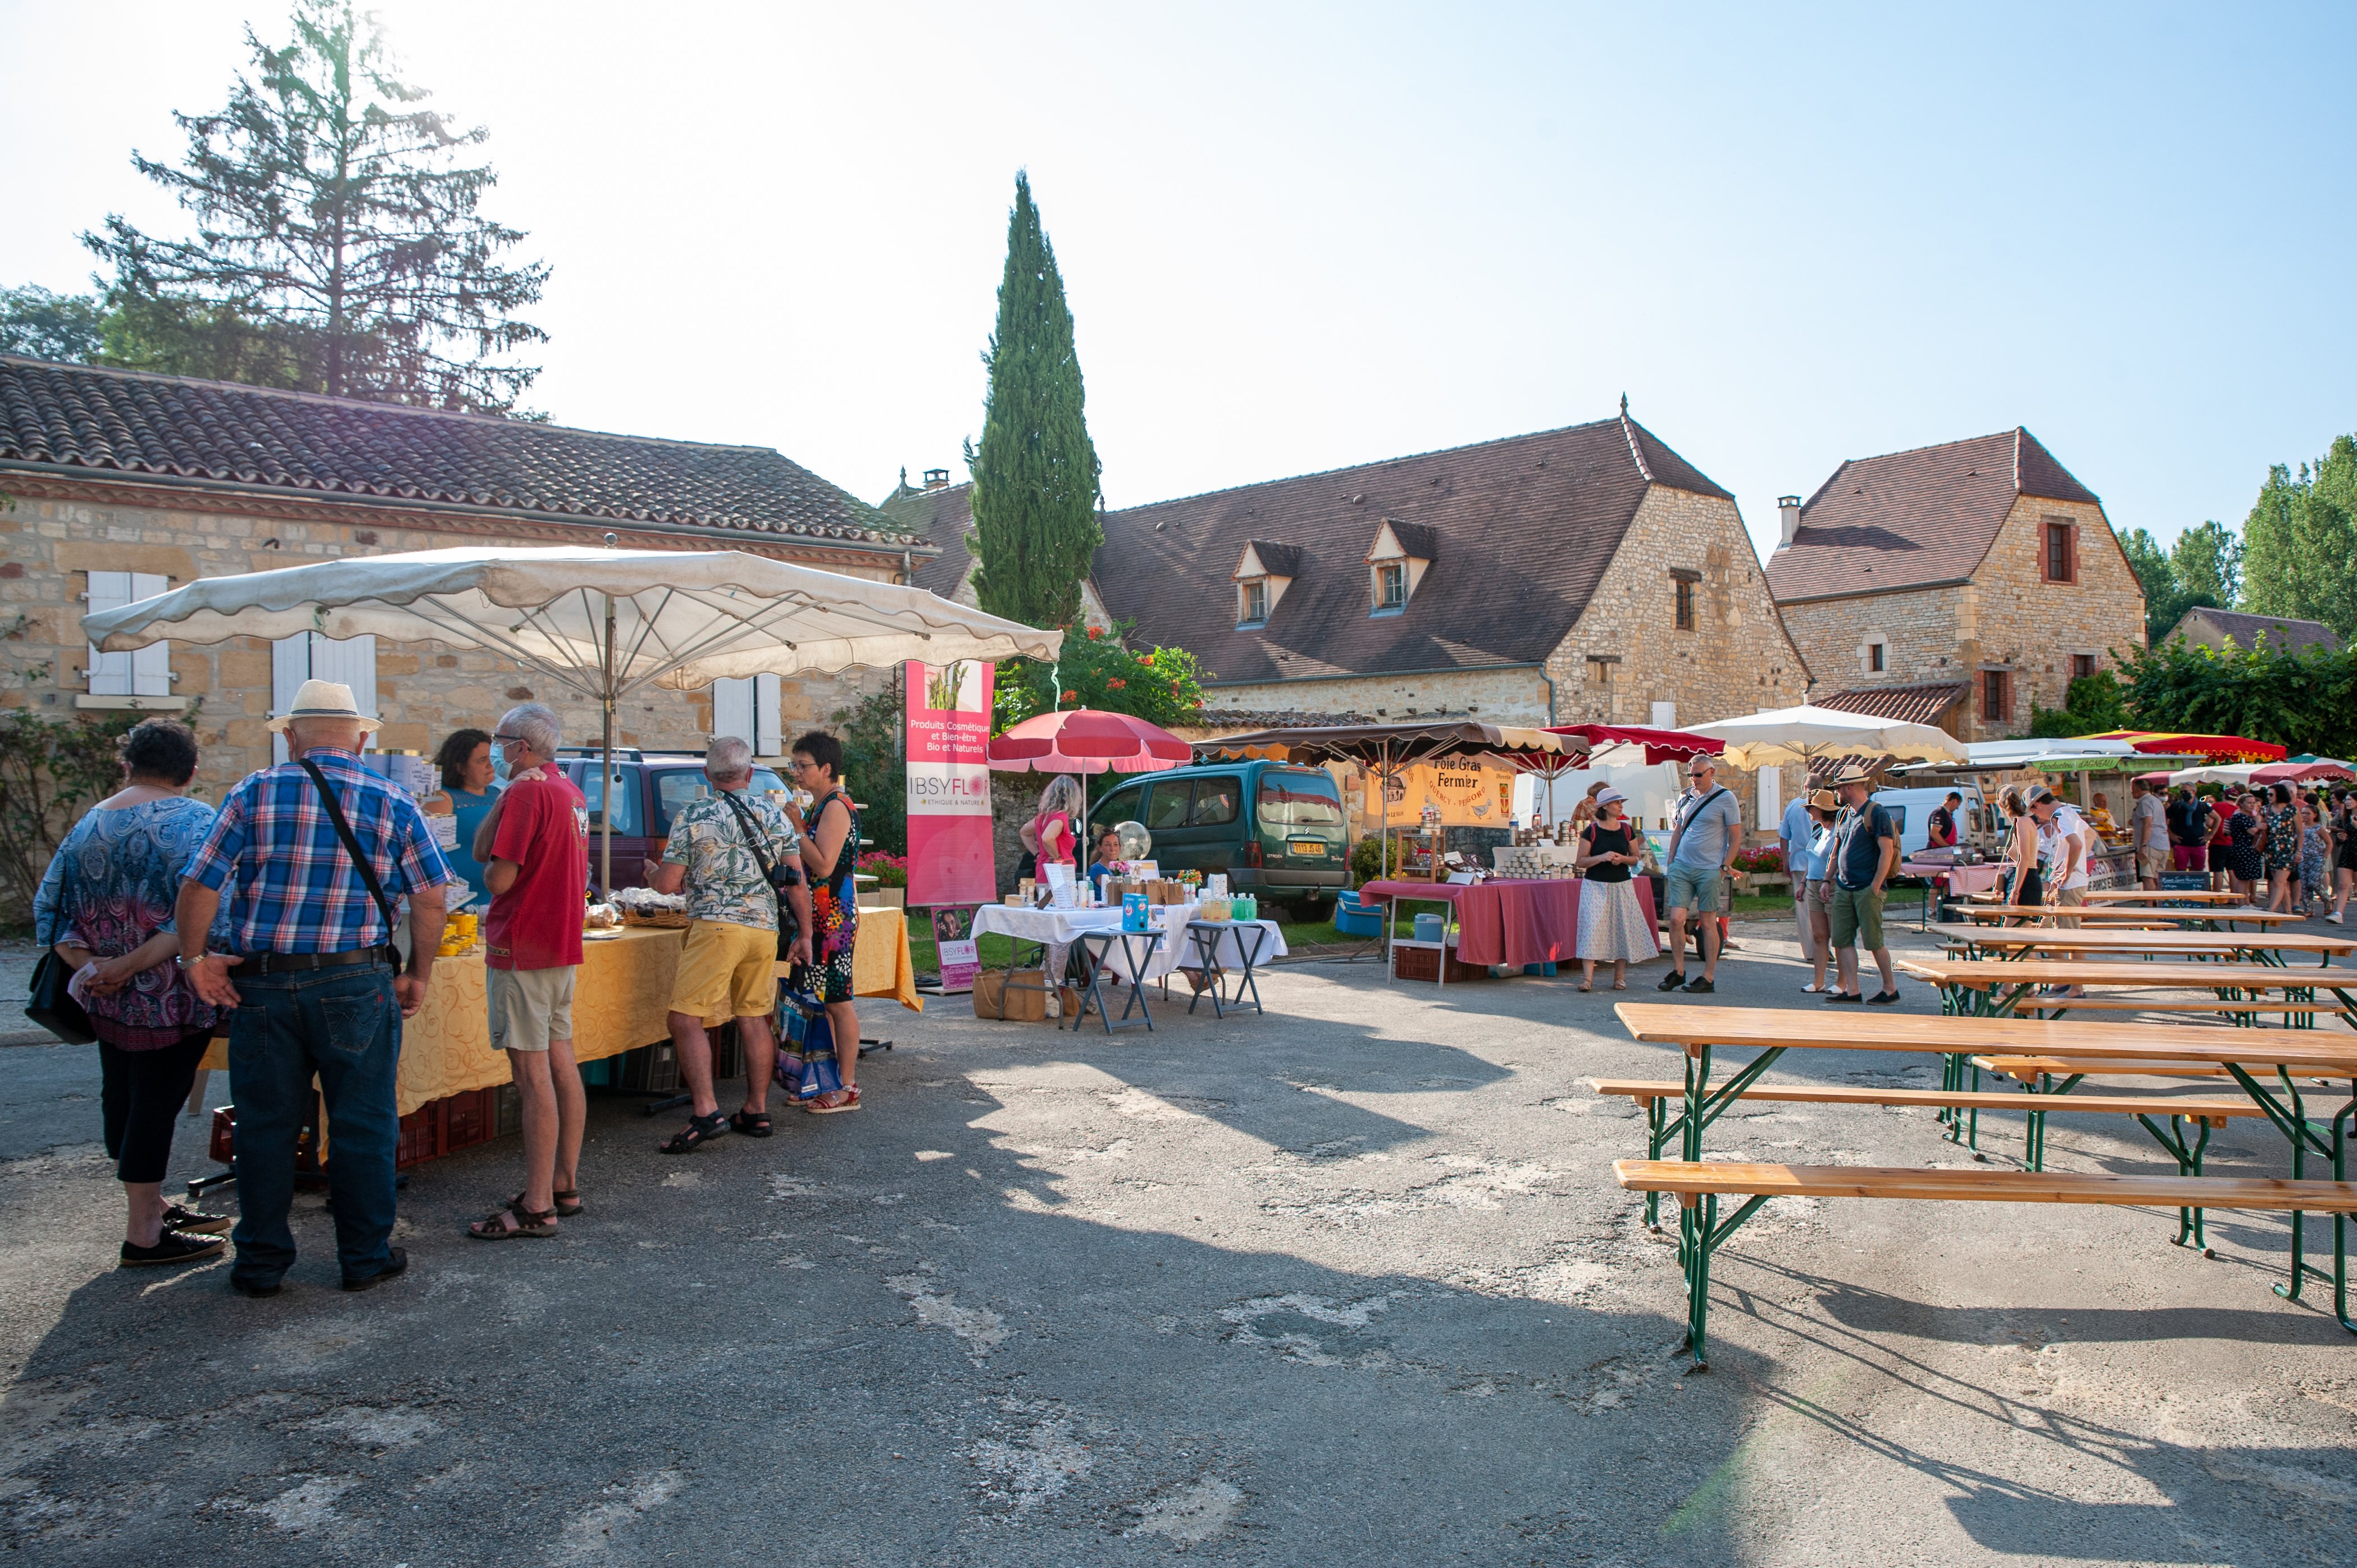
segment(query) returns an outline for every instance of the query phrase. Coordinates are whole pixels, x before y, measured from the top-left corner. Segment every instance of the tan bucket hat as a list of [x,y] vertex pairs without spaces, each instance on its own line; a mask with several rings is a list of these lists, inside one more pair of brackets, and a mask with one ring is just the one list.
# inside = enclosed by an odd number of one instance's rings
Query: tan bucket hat
[[291,707],[285,714],[270,717],[265,727],[274,732],[284,733],[294,720],[313,718],[357,721],[363,733],[374,734],[380,727],[380,720],[359,712],[350,686],[317,679],[308,679],[301,686]]

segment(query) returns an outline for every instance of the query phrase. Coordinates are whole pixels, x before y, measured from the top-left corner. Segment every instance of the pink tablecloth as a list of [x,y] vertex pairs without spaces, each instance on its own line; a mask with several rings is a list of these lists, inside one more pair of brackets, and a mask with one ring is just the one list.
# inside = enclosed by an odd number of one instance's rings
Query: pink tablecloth
[[[1477,965],[1504,964],[1514,966],[1574,960],[1581,883],[1574,879],[1494,879],[1476,886],[1394,881],[1370,882],[1359,891],[1370,901],[1396,898],[1446,901],[1455,905],[1458,922],[1458,957],[1461,962]],[[1639,899],[1650,926],[1653,918],[1650,886],[1639,879]]]

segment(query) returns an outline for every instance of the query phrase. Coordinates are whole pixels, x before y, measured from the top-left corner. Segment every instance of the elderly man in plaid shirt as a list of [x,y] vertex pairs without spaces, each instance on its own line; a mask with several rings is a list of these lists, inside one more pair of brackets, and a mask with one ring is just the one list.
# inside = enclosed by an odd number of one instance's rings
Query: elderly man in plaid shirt
[[[228,1058],[237,1119],[235,1157],[240,1207],[231,1287],[249,1296],[274,1295],[296,1252],[288,1221],[296,1147],[316,1073],[326,1100],[331,1144],[326,1163],[344,1290],[364,1290],[405,1270],[406,1252],[388,1244],[394,1218],[395,1086],[401,1021],[419,1009],[448,908],[440,888],[453,877],[415,802],[363,765],[358,751],[376,722],[359,714],[348,686],[314,680],[304,684],[288,714],[269,722],[285,735],[292,761],[250,775],[227,794],[210,834],[189,865],[178,901],[178,929],[191,933],[179,961],[204,1001],[232,1009]],[[390,908],[407,894],[414,958],[397,978]],[[204,936],[226,893],[234,954],[208,953]],[[329,792],[361,856],[356,863],[327,803]]]

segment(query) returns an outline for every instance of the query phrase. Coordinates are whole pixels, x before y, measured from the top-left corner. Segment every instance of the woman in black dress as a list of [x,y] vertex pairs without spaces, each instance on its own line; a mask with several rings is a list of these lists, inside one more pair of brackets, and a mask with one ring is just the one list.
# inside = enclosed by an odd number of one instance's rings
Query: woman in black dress
[[2246,791],[2236,798],[2234,813],[2226,822],[2225,867],[2232,891],[2247,903],[2256,884],[2266,871],[2263,851],[2264,829],[2257,798]]

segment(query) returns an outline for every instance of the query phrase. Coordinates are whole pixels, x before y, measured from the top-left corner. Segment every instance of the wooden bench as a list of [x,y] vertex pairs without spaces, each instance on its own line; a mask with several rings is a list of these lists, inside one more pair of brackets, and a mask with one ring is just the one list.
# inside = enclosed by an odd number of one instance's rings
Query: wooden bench
[[[2156,1096],[2071,1093],[2078,1079],[2061,1089],[2035,1091],[1889,1089],[1846,1086],[1749,1086],[1741,1098],[1773,1102],[1930,1108],[1972,1112],[1969,1143],[1977,1161],[1977,1113],[1983,1110],[2024,1112],[2026,1117],[2024,1161],[2031,1171],[2043,1170],[2046,1115],[2057,1111],[2132,1115],[2178,1164],[2180,1175],[2200,1176],[2211,1133],[2233,1118],[2263,1118],[2268,1113],[2252,1101],[2170,1099]],[[1648,1160],[1659,1161],[1666,1134],[1666,1106],[1683,1100],[1684,1084],[1664,1080],[1590,1079],[1592,1090],[1602,1096],[1632,1099],[1645,1111],[1648,1123]],[[1974,1065],[2029,1082],[2041,1070],[2067,1071],[2077,1066],[2056,1058],[1974,1058]],[[2158,1064],[2095,1064],[2093,1070],[2135,1072],[2149,1067],[2153,1071],[2225,1076],[2224,1068]],[[2178,1244],[2190,1243],[2209,1255],[2200,1208],[2182,1209]],[[1648,1195],[1647,1224],[1658,1230],[1657,1196]],[[2154,1115],[2169,1119],[2166,1132]]]
[[[1684,1344],[1697,1369],[1706,1369],[1709,1265],[1712,1255],[1763,1203],[1780,1197],[2112,1205],[2203,1206],[2253,1210],[2332,1213],[2335,1226],[2335,1266],[2330,1275],[2304,1263],[2294,1243],[2291,1295],[2307,1276],[2331,1279],[2336,1317],[2346,1329],[2357,1333],[2347,1314],[2346,1226],[2349,1214],[2357,1210],[2357,1183],[2274,1178],[2113,1176],[2097,1174],[1622,1160],[1614,1163],[1615,1180],[1625,1190],[1674,1195],[1681,1204],[1679,1257],[1688,1290],[1688,1320]],[[1746,1200],[1722,1223],[1717,1202],[1722,1195],[1741,1196]]]

